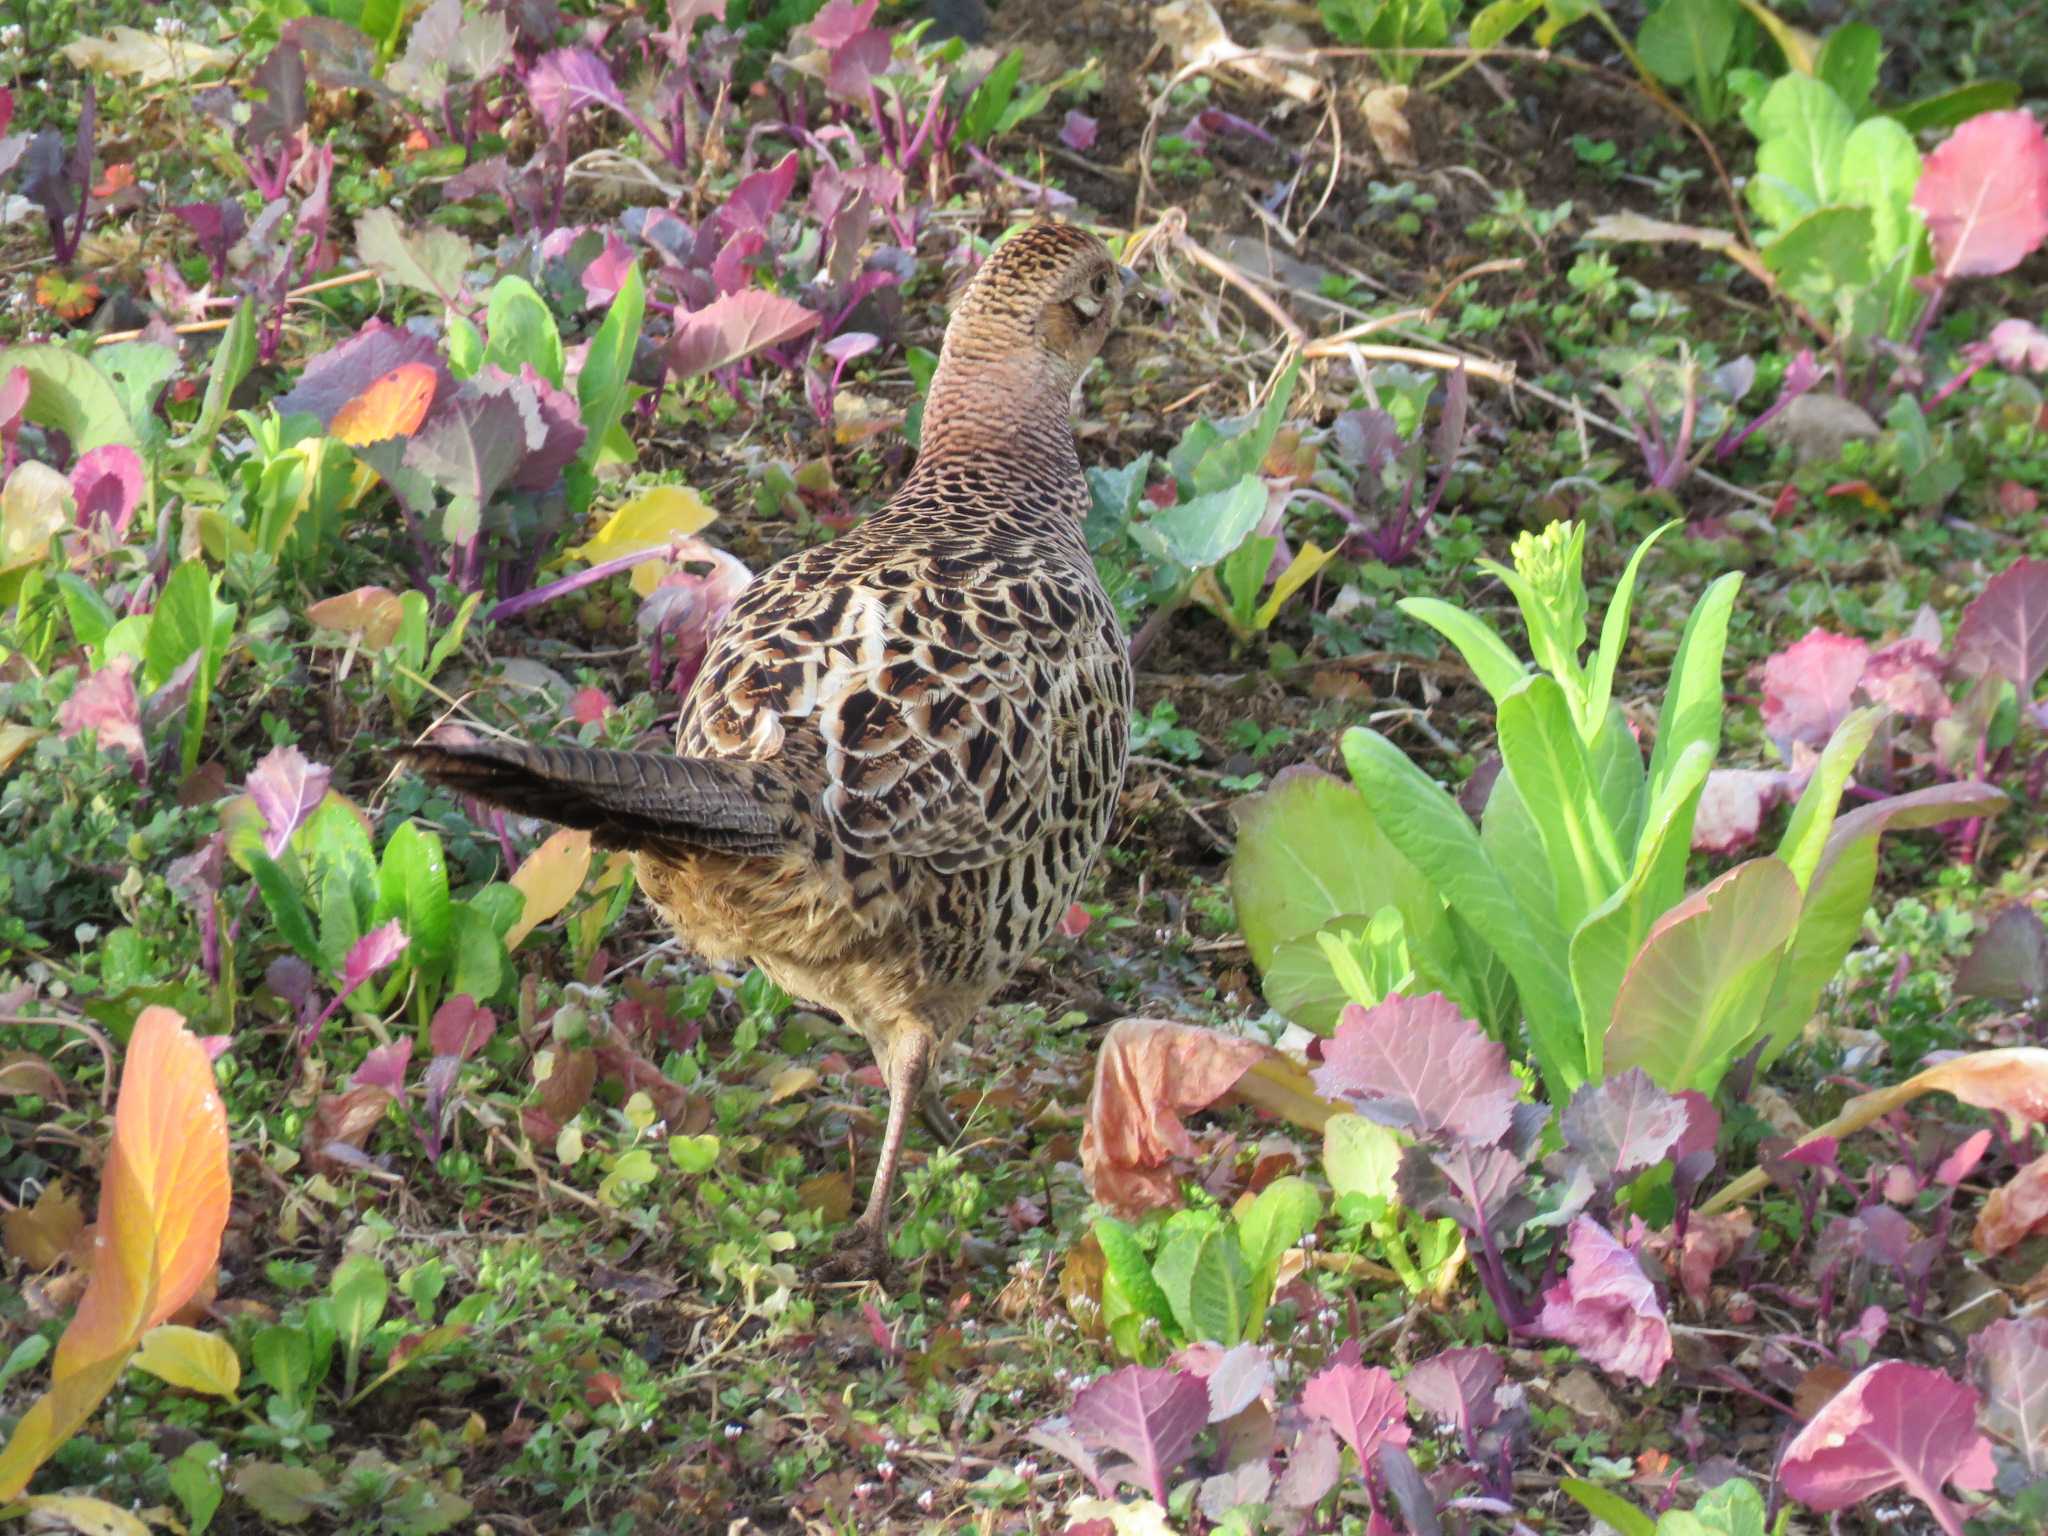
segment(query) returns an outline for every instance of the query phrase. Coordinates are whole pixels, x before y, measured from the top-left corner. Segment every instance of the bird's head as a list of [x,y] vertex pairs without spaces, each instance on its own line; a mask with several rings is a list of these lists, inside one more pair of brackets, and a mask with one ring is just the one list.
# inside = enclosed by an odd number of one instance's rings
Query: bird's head
[[998,248],[971,281],[951,316],[944,349],[949,360],[1017,369],[1052,388],[1069,391],[1109,335],[1135,274],[1118,265],[1101,239],[1077,227],[1046,221],[1027,226]]

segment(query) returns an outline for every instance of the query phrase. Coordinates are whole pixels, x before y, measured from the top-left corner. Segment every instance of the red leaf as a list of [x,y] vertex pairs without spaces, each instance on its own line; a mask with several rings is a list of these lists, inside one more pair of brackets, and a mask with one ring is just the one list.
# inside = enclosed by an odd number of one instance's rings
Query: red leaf
[[1762,714],[1765,730],[1788,764],[1792,762],[1794,742],[1822,748],[1852,708],[1855,690],[1871,653],[1865,641],[1815,628],[1799,641],[1768,659],[1764,665]]
[[388,1044],[371,1050],[350,1080],[352,1087],[379,1087],[396,1097],[403,1095],[405,1077],[413,1047],[413,1038],[409,1033]]
[[1358,1341],[1352,1340],[1340,1352],[1335,1362],[1309,1379],[1301,1395],[1301,1409],[1311,1417],[1328,1423],[1357,1455],[1361,1468],[1370,1471],[1381,1446],[1406,1446],[1411,1436],[1406,1420],[1407,1400],[1391,1374],[1382,1368],[1360,1366]]
[[1097,1380],[1078,1394],[1068,1417],[1072,1429],[1089,1448],[1114,1450],[1129,1458],[1131,1466],[1104,1467],[1104,1474],[1147,1488],[1162,1505],[1166,1501],[1169,1475],[1178,1467],[1209,1420],[1209,1391],[1201,1378],[1179,1371],[1131,1365]]
[[1070,939],[1079,938],[1087,932],[1093,920],[1085,908],[1078,903],[1072,903],[1058,925],[1060,935]]
[[1967,1138],[1941,1162],[1933,1176],[1935,1182],[1952,1186],[1960,1184],[1976,1167],[1989,1147],[1992,1133],[1987,1129],[1980,1129]]
[[1099,1051],[1081,1147],[1082,1165],[1092,1196],[1114,1212],[1131,1215],[1175,1200],[1179,1184],[1167,1165],[1173,1156],[1192,1157],[1196,1147],[1178,1116],[1207,1106],[1231,1088],[1253,1064],[1271,1054],[1269,1047],[1247,1038],[1161,1021],[1128,1018],[1112,1025]]
[[612,707],[611,702],[603,690],[593,687],[587,687],[578,691],[570,701],[571,718],[579,725],[599,723]]
[[1993,579],[1965,611],[1952,648],[1956,669],[1971,676],[1998,675],[2013,682],[2023,704],[2031,701],[2036,683],[2048,668],[2048,561],[2022,558]]
[[1927,157],[1912,202],[1928,221],[1940,278],[1999,274],[2011,270],[2048,239],[2048,137],[2031,114],[2022,110],[1984,113],[1964,123]]
[[1337,1033],[1324,1047],[1324,1065],[1313,1074],[1316,1089],[1329,1097],[1342,1099],[1376,1122],[1424,1136],[1447,1136],[1483,1145],[1499,1141],[1508,1131],[1519,1090],[1503,1050],[1439,992],[1410,999],[1396,992],[1370,1011],[1353,1004],[1345,1007]]
[[1544,1306],[1534,1325],[1539,1333],[1571,1343],[1592,1363],[1614,1374],[1632,1376],[1646,1384],[1654,1383],[1671,1357],[1672,1339],[1668,1323],[1654,1289],[1634,1255],[1592,1219],[1581,1216],[1572,1222],[1568,1242],[1570,1266],[1565,1276],[1544,1293]]
[[1887,1360],[1867,1367],[1827,1402],[1786,1449],[1778,1468],[1786,1493],[1817,1511],[1842,1510],[1898,1486],[1922,1500],[1950,1536],[1962,1536],[1960,1514],[1941,1491],[1943,1483],[1970,1489],[1988,1489],[1994,1473],[1989,1442],[1976,1428],[1979,1394],[1938,1370]]
[[483,1049],[494,1035],[496,1020],[492,1009],[479,1007],[474,997],[463,994],[450,998],[436,1010],[429,1027],[429,1044],[434,1055],[467,1059]]
[[724,368],[757,352],[813,330],[821,317],[791,300],[758,288],[723,296],[681,320],[665,350],[668,367],[679,379]]
[[272,859],[280,857],[291,836],[326,797],[332,772],[327,766],[312,763],[295,747],[274,748],[250,771],[246,788],[267,822],[262,843]]

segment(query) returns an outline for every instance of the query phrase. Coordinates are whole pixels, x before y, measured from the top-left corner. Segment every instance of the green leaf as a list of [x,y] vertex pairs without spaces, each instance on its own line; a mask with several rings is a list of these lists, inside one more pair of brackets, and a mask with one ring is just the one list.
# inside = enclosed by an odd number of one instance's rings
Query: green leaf
[[1792,873],[1803,893],[1819,863],[1834,822],[1842,793],[1887,711],[1881,708],[1865,708],[1852,712],[1835,728],[1794,810],[1776,852]]
[[1559,1488],[1597,1519],[1612,1527],[1621,1536],[1657,1536],[1657,1530],[1649,1515],[1621,1495],[1605,1487],[1577,1478],[1564,1478],[1559,1483]]
[[153,342],[123,342],[98,350],[93,361],[113,386],[133,429],[145,463],[151,461],[167,433],[155,410],[158,399],[179,368],[179,355],[173,347]]
[[1256,1196],[1247,1210],[1236,1221],[1241,1254],[1256,1273],[1276,1265],[1282,1255],[1314,1227],[1322,1212],[1322,1198],[1313,1185],[1300,1176],[1288,1176],[1276,1180]]
[[1191,1341],[1206,1341],[1230,1347],[1243,1340],[1252,1317],[1254,1275],[1245,1260],[1235,1229],[1220,1223],[1170,1230],[1153,1265],[1153,1278],[1166,1296],[1183,1334]]
[[258,354],[255,302],[246,297],[239,302],[215,352],[199,417],[179,447],[200,447],[203,460],[210,460],[219,432],[230,412],[232,395],[254,366]]
[[383,1317],[389,1298],[389,1282],[381,1262],[370,1254],[359,1253],[348,1256],[338,1264],[330,1283],[330,1296],[337,1339],[342,1349],[348,1391],[352,1393],[362,1347]]
[[529,364],[552,385],[561,388],[565,365],[564,353],[555,319],[541,295],[523,278],[508,274],[494,283],[488,298],[486,321],[488,342],[483,360],[517,376],[522,364]]
[[1668,1510],[1659,1520],[1654,1536],[1766,1536],[1766,1507],[1755,1485],[1740,1477],[1733,1477],[1704,1492],[1691,1511]]
[[2018,83],[2010,80],[1982,80],[1942,92],[1889,113],[1904,128],[1913,133],[1952,128],[1984,112],[2014,108],[2021,98]]
[[1396,1200],[1396,1175],[1406,1142],[1393,1130],[1351,1112],[1333,1115],[1324,1126],[1324,1170],[1335,1196],[1355,1195]]
[[1843,153],[1842,184],[1846,194],[1871,211],[1872,226],[1870,238],[1871,267],[1880,268],[1918,243],[1926,227],[1911,202],[1922,172],[1922,157],[1910,133],[1890,118],[1874,117],[1858,125],[1849,138]]
[[1696,1089],[1710,1094],[1733,1058],[1754,1033],[1781,954],[1796,930],[1801,899],[1798,884],[1782,860],[1763,857],[1740,865],[1679,904],[1658,921],[1621,983],[1606,1037],[1605,1071],[1610,1077],[1640,1065],[1668,1093]]
[[1582,706],[1584,711],[1579,721],[1581,733],[1589,743],[1607,722],[1614,675],[1626,637],[1633,595],[1642,562],[1661,536],[1679,523],[1675,519],[1660,526],[1638,545],[1618,582],[1602,624],[1600,642]]
[[1855,22],[1840,26],[1828,35],[1816,61],[1815,73],[1835,91],[1852,113],[1861,116],[1868,111],[1883,57],[1883,38],[1878,29],[1865,23]]
[[190,773],[196,766],[211,693],[236,611],[233,605],[218,604],[213,594],[214,580],[201,561],[180,562],[168,580],[151,617],[144,649],[144,681],[151,689],[160,688],[197,652],[200,656],[188,698],[182,748],[185,772]]
[[1240,546],[1258,524],[1266,509],[1268,497],[1263,480],[1249,476],[1227,489],[1194,497],[1132,526],[1132,532],[1142,548],[1155,557],[1189,572],[1216,566]]
[[1189,428],[1167,458],[1184,498],[1227,490],[1261,474],[1268,452],[1286,418],[1300,370],[1299,358],[1289,364],[1262,410],[1256,416],[1222,424],[1203,418]]
[[1348,768],[1387,836],[1498,954],[1514,977],[1552,1100],[1562,1103],[1585,1078],[1578,1016],[1565,968],[1565,947],[1561,933],[1551,943],[1540,942],[1530,920],[1487,855],[1470,821],[1454,800],[1392,744],[1374,732],[1355,727],[1343,734],[1342,747]]
[[432,831],[422,831],[416,821],[402,823],[387,842],[379,873],[379,899],[370,926],[399,917],[417,964],[436,962],[452,952],[453,924],[445,859],[440,837]]
[[80,645],[97,654],[101,645],[121,616],[106,602],[97,589],[69,571],[57,574],[55,581],[75,637]]
[[1777,80],[1766,96],[1757,114],[1759,145],[1756,172],[1746,191],[1750,202],[1765,224],[1782,229],[1817,209],[1838,201],[1844,150],[1855,124],[1849,109],[1826,83],[1795,71]]
[[1578,926],[1570,941],[1570,968],[1584,1026],[1589,1074],[1596,1079],[1605,1075],[1605,1040],[1622,980],[1655,922],[1676,899],[1683,881],[1690,836],[1677,834],[1681,825],[1689,829],[1713,759],[1704,743],[1695,743],[1681,758],[1661,800],[1651,807],[1628,880]]
[[484,1002],[499,996],[511,977],[503,935],[496,925],[493,912],[479,908],[474,898],[451,905],[454,957],[448,985],[449,995],[468,994]]
[[395,282],[430,295],[451,306],[462,293],[464,272],[475,254],[470,242],[451,230],[430,226],[411,236],[394,211],[378,207],[363,214],[355,225],[355,249],[364,264]]
[[77,455],[116,442],[141,450],[142,446],[112,381],[89,360],[49,343],[0,348],[0,378],[19,366],[28,372],[31,393],[24,414],[28,421],[62,430]]
[[1486,621],[1439,599],[1409,598],[1396,604],[1401,612],[1431,626],[1452,643],[1496,705],[1529,674],[1527,667]]
[[1591,765],[1562,686],[1551,676],[1530,677],[1501,703],[1498,722],[1499,748],[1523,804],[1531,810],[1544,846],[1555,885],[1557,922],[1569,933],[1623,882],[1619,850],[1594,790]]
[[249,868],[280,935],[300,957],[322,972],[329,969],[314,932],[311,920],[301,896],[281,866],[259,851],[248,855]]
[[252,1362],[257,1373],[270,1390],[288,1403],[297,1403],[311,1379],[313,1356],[312,1343],[303,1329],[286,1325],[272,1325],[257,1331],[251,1342]]
[[1543,0],[1493,0],[1474,16],[1469,29],[1469,45],[1476,49],[1490,49],[1499,45],[1542,7]]
[[645,313],[645,285],[637,263],[629,266],[604,320],[591,340],[577,386],[580,413],[587,435],[578,459],[587,465],[595,462],[601,442],[620,420],[631,395],[630,372]]
[[1104,1255],[1107,1274],[1120,1286],[1125,1298],[1139,1313],[1156,1319],[1163,1328],[1174,1324],[1174,1313],[1167,1296],[1154,1279],[1151,1263],[1132,1228],[1119,1220],[1105,1216],[1096,1219],[1093,1229]]
[[1022,50],[1011,50],[978,84],[961,116],[953,141],[956,147],[971,143],[984,144],[996,131],[1003,114],[1015,93],[1023,62]]
[[1740,13],[1733,0],[1667,0],[1647,16],[1636,38],[1637,53],[1650,71],[1667,84],[1690,86],[1698,95],[1710,121],[1719,117],[1723,77],[1732,53]]
[[[1673,661],[1650,762],[1647,792],[1651,803],[1656,803],[1665,791],[1678,761],[1693,744],[1704,743],[1712,760],[1719,752],[1724,704],[1722,673],[1727,631],[1743,574],[1731,571],[1715,579],[1697,601],[1689,617]],[[1692,829],[1689,821],[1678,829],[1681,840],[1690,843]]]
[[1621,865],[1625,870],[1632,859],[1647,801],[1647,778],[1642,750],[1620,706],[1609,704],[1605,726],[1595,734],[1588,748],[1596,798],[1613,833]]
[[170,1462],[166,1470],[168,1482],[186,1515],[188,1536],[204,1536],[223,1499],[223,1484],[214,1464],[221,1455],[220,1447],[209,1441],[199,1441],[188,1446],[178,1458]]

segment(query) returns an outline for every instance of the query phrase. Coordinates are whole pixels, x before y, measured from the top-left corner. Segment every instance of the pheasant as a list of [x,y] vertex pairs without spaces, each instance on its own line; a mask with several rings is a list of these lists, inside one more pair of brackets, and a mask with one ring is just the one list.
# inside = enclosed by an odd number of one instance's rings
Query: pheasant
[[591,831],[599,844],[631,851],[639,887],[686,943],[712,964],[751,961],[793,996],[837,1012],[867,1038],[889,1089],[889,1114],[866,1205],[834,1253],[829,1272],[850,1279],[888,1274],[888,1214],[907,1124],[939,1053],[1052,933],[1105,840],[1125,772],[1133,681],[1127,645],[1082,536],[1089,500],[1069,416],[1076,384],[1113,326],[1133,275],[1090,233],[1040,221],[999,247],[968,285],[951,316],[926,405],[918,461],[894,498],[849,533],[771,565],[743,592],[716,633],[683,707],[676,754],[503,744],[419,745],[406,754],[433,781],[512,811]]

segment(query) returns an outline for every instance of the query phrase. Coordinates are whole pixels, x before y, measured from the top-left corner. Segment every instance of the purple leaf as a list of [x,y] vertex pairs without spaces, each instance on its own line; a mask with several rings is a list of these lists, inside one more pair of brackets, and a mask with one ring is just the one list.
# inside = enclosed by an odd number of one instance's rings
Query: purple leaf
[[586,436],[577,399],[540,376],[530,363],[523,363],[516,378],[494,365],[486,365],[464,390],[473,389],[482,396],[508,398],[516,408],[522,436],[522,457],[508,482],[516,489],[538,491],[553,487],[580,450]]
[[433,1016],[429,1026],[429,1045],[434,1056],[465,1060],[482,1050],[494,1036],[496,1025],[495,1015],[491,1009],[479,1006],[474,998],[466,994],[459,994],[442,1003]]
[[1582,1160],[1595,1184],[1622,1183],[1664,1160],[1687,1131],[1690,1115],[1685,1102],[1659,1088],[1640,1067],[1579,1089],[1564,1112],[1560,1126],[1566,1149]]
[[1568,1241],[1570,1265],[1565,1276],[1544,1293],[1544,1306],[1534,1325],[1539,1333],[1571,1344],[1592,1363],[1614,1374],[1632,1376],[1647,1385],[1656,1381],[1671,1357],[1672,1337],[1664,1310],[1638,1260],[1595,1221],[1581,1216],[1571,1224]]
[[1956,669],[1969,676],[1999,675],[2016,685],[2022,705],[2032,701],[2035,686],[2048,666],[2048,559],[2020,559],[1996,577],[1965,610],[1952,647]]
[[870,28],[880,0],[828,0],[811,21],[799,30],[819,46],[828,50],[839,48]]
[[1341,1445],[1333,1432],[1321,1422],[1312,1422],[1300,1432],[1288,1454],[1286,1466],[1273,1492],[1272,1501],[1276,1509],[1294,1512],[1305,1512],[1314,1508],[1337,1486],[1341,1472]]
[[1114,1491],[1114,1483],[1106,1476],[1091,1442],[1085,1440],[1066,1415],[1059,1415],[1040,1421],[1026,1431],[1025,1438],[1033,1444],[1060,1456],[1082,1473],[1100,1498],[1109,1498]]
[[1435,1497],[1412,1457],[1404,1447],[1384,1443],[1377,1452],[1376,1469],[1401,1516],[1410,1536],[1441,1536]]
[[2030,1006],[2048,997],[2048,924],[2026,904],[2013,904],[1999,912],[1959,966],[1953,983],[1957,996],[1989,999]]
[[1989,1489],[1994,1475],[1990,1444],[1977,1429],[1978,1393],[1939,1371],[1894,1360],[1869,1365],[1821,1408],[1786,1448],[1777,1472],[1788,1495],[1820,1512],[1844,1509],[1898,1486],[1922,1501],[1949,1536],[1962,1536],[1961,1514],[1942,1492],[1944,1483],[1967,1489]]
[[280,857],[290,838],[326,797],[332,769],[311,762],[295,747],[277,747],[270,752],[251,770],[246,787],[267,822],[262,843],[272,859]]
[[794,190],[799,160],[799,152],[792,150],[774,167],[748,175],[738,182],[717,215],[721,230],[729,237],[743,233],[753,233],[765,238],[770,235],[770,220],[787,202]]
[[438,376],[437,397],[444,396],[454,385],[439,346],[432,337],[373,319],[354,337],[309,362],[294,388],[271,402],[282,416],[300,412],[316,416],[325,430],[339,410],[401,364],[423,363],[434,368]]
[[768,237],[759,230],[743,228],[725,241],[713,261],[710,270],[711,279],[720,295],[730,295],[746,288],[751,280],[750,261],[768,247]]
[[355,1087],[374,1086],[383,1088],[395,1097],[402,1096],[405,1076],[413,1048],[413,1037],[409,1033],[388,1044],[371,1050],[351,1079],[351,1085]]
[[1468,1441],[1499,1419],[1501,1409],[1495,1395],[1505,1381],[1505,1366],[1498,1354],[1484,1347],[1446,1350],[1410,1370],[1400,1383],[1416,1410],[1454,1427]]
[[1527,1160],[1508,1149],[1494,1145],[1480,1148],[1461,1147],[1450,1153],[1434,1153],[1424,1146],[1405,1149],[1395,1180],[1401,1203],[1422,1216],[1452,1218],[1470,1230],[1490,1228],[1498,1241],[1506,1241],[1532,1212],[1527,1198]]
[[1113,1450],[1130,1459],[1131,1468],[1116,1468],[1111,1475],[1134,1474],[1136,1482],[1162,1504],[1166,1501],[1169,1475],[1182,1463],[1208,1420],[1210,1398],[1203,1380],[1185,1372],[1131,1365],[1100,1378],[1077,1395],[1068,1418],[1072,1429],[1091,1450]]
[[288,1004],[302,1021],[310,1009],[315,981],[314,971],[304,960],[295,955],[285,955],[271,962],[264,972],[265,985],[279,998]]
[[1405,1397],[1392,1375],[1381,1367],[1363,1367],[1359,1362],[1359,1345],[1355,1339],[1348,1342],[1332,1363],[1307,1381],[1299,1402],[1306,1415],[1329,1424],[1357,1456],[1362,1470],[1370,1471],[1381,1446],[1405,1446],[1410,1438]]
[[119,655],[80,684],[58,709],[59,737],[66,740],[90,728],[102,750],[119,751],[128,757],[139,783],[146,771],[146,757],[141,728],[140,711],[132,675],[134,659]]
[[586,48],[557,49],[540,57],[527,73],[525,84],[535,109],[551,135],[558,132],[571,114],[588,105],[600,105],[623,110],[625,103],[606,64],[598,55]]
[[2035,1477],[2048,1473],[2048,1318],[2038,1316],[1998,1321],[1970,1338],[1968,1371],[1984,1395],[1982,1424],[2017,1448]]
[[665,362],[676,377],[683,378],[724,368],[766,348],[804,334],[818,325],[820,316],[791,300],[763,290],[751,289],[720,297],[702,309],[682,318],[664,349]]
[[346,997],[377,973],[392,964],[406,948],[409,941],[397,919],[393,919],[361,937],[350,948],[345,958],[343,971],[342,996]]
[[1788,764],[1792,762],[1795,742],[1821,749],[1853,707],[1854,695],[1870,653],[1864,641],[1815,628],[1799,641],[1768,658],[1764,665],[1762,714],[1765,731]]
[[446,535],[450,543],[462,543],[475,534],[473,519],[524,465],[532,435],[543,431],[535,401],[512,390],[490,391],[471,382],[434,412],[404,447],[403,465],[427,476],[460,502],[466,522],[451,508]]
[[1446,1137],[1482,1144],[1496,1142],[1509,1131],[1518,1087],[1507,1065],[1506,1053],[1439,992],[1412,999],[1395,992],[1371,1011],[1352,1004],[1345,1007],[1337,1034],[1324,1047],[1324,1065],[1313,1074],[1319,1092],[1345,1100],[1371,1120],[1426,1137]]
[[120,542],[143,495],[145,472],[140,458],[132,448],[119,443],[104,445],[81,455],[71,471],[70,480],[80,527],[90,529],[99,521],[105,521],[109,542]]
[[1098,121],[1074,108],[1066,114],[1059,136],[1061,142],[1074,151],[1085,154],[1093,148],[1098,136]]

